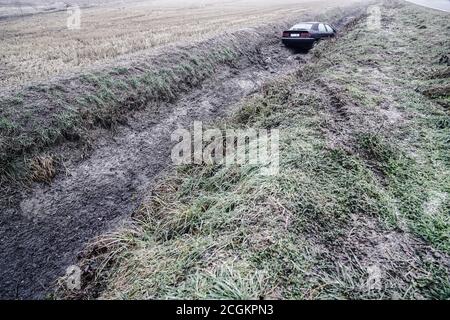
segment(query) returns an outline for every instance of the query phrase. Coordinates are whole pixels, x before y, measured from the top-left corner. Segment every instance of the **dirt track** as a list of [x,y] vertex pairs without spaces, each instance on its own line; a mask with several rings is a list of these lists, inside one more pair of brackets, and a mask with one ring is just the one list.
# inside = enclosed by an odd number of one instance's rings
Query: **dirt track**
[[86,242],[130,215],[139,203],[145,193],[161,172],[170,165],[171,133],[179,126],[188,127],[195,121],[207,121],[226,114],[230,107],[240,99],[258,89],[263,81],[291,70],[296,64],[304,62],[307,56],[299,55],[295,56],[277,42],[265,48],[261,48],[260,56],[253,61],[243,60],[237,68],[225,67],[200,88],[185,96],[174,105],[164,104],[159,105],[156,112],[147,110],[134,114],[125,127],[121,127],[115,135],[107,134],[95,143],[93,154],[85,161],[67,167],[67,176],[58,176],[51,186],[35,185],[30,192],[23,192],[20,207],[6,209],[3,213],[1,229],[2,237],[1,250],[3,257],[0,263],[1,297],[6,298],[44,298],[56,276],[64,272],[65,267],[73,263],[76,253]]

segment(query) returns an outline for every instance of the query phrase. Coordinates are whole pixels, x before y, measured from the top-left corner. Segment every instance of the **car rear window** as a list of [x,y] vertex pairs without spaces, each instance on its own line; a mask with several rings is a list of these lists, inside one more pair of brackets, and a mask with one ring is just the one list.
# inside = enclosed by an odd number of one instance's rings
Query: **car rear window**
[[298,24],[293,26],[290,30],[310,30],[312,28],[312,24],[308,24],[304,23],[306,24]]

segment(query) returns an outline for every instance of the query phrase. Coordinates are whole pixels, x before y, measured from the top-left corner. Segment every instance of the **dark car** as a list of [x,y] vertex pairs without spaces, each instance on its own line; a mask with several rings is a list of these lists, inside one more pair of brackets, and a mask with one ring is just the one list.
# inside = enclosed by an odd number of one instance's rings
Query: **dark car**
[[336,29],[329,24],[318,22],[306,22],[295,25],[287,31],[283,31],[282,41],[286,46],[301,49],[307,50],[312,48],[317,42],[323,39],[335,37],[336,33]]

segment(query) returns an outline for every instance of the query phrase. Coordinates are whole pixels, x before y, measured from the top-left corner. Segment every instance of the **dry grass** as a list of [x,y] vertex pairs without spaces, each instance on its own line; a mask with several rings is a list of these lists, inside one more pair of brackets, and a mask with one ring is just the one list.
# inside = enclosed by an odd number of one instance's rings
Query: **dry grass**
[[30,179],[35,182],[50,183],[54,177],[56,173],[55,164],[54,158],[50,155],[41,155],[43,156],[38,156],[32,159],[30,163],[31,173]]
[[[331,7],[345,3],[341,0],[335,0],[319,3],[319,0],[306,1],[282,0],[247,1],[241,0],[224,2],[216,0],[192,1],[147,1],[143,0],[131,3],[104,5],[82,9],[81,30],[69,30],[66,26],[67,12],[63,11],[22,17],[0,21],[0,83],[0,87],[20,86],[32,81],[39,81],[69,72],[75,72],[92,65],[110,63],[114,59],[164,45],[181,41],[187,43],[205,38],[221,32],[297,16],[309,8]],[[346,0],[346,4],[357,0]]]

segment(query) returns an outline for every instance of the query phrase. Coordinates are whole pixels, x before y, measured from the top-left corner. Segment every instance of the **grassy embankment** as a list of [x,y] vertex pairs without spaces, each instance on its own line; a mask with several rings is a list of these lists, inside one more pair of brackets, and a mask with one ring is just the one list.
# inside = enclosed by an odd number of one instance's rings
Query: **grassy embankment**
[[450,297],[449,266],[450,240],[450,129],[448,79],[448,64],[442,63],[450,49],[448,15],[413,6],[393,4],[382,6],[382,29],[368,31],[363,19],[334,42],[322,44],[313,51],[313,61],[289,76],[266,85],[260,93],[242,102],[240,111],[226,123],[227,127],[281,128],[281,173],[274,177],[260,176],[256,166],[231,167],[197,166],[184,167],[153,191],[151,201],[143,204],[132,227],[102,238],[89,249],[81,266],[95,271],[85,273],[85,298],[99,295],[103,298],[210,298],[254,299],[263,298],[429,298],[444,299]]
[[[292,22],[287,21],[273,23],[262,27],[237,31],[187,45],[162,48],[152,53],[148,53],[100,69],[84,70],[84,74],[58,79],[29,86],[0,96],[0,189],[5,194],[13,185],[11,181],[32,181],[49,183],[58,171],[58,164],[66,157],[57,147],[63,145],[82,152],[89,151],[93,132],[99,128],[114,129],[116,125],[126,123],[127,115],[134,110],[153,107],[174,100],[224,67],[232,67],[240,63],[247,64],[258,63],[260,55],[259,49],[277,40],[280,32]],[[343,12],[339,9],[327,13],[327,16],[337,18]]]
[[[41,164],[45,161],[50,167],[54,167],[59,155],[51,151],[54,147],[68,142],[80,150],[85,150],[89,147],[92,131],[98,128],[113,129],[117,124],[125,123],[127,114],[134,110],[150,107],[154,104],[174,100],[182,93],[199,84],[223,65],[233,64],[243,57],[255,55],[256,47],[266,41],[266,36],[262,33],[244,32],[232,35],[221,41],[210,40],[183,48],[171,49],[170,60],[164,52],[159,57],[139,59],[123,67],[114,67],[51,83],[28,87],[12,96],[0,97],[0,180],[5,186],[9,185],[11,180],[21,180],[31,177],[34,181],[47,182],[52,178],[47,175],[40,176],[38,172],[45,171]],[[239,38],[250,34],[254,35],[254,42],[245,48],[239,45]]]

